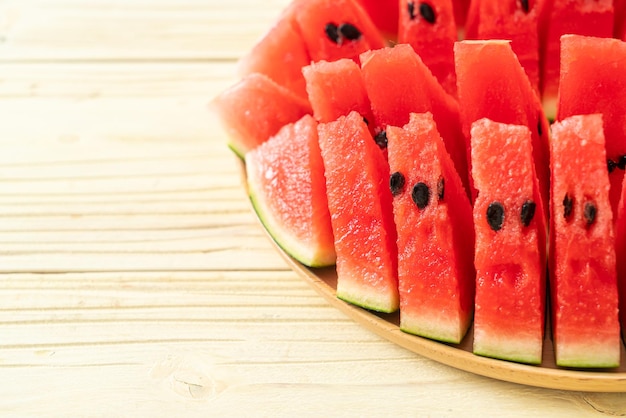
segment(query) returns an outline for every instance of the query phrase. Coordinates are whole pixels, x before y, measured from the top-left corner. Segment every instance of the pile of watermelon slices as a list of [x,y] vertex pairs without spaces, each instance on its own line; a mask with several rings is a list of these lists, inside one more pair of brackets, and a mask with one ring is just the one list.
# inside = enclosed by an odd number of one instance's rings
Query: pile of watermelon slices
[[260,218],[277,243],[295,259],[312,268],[336,265],[338,298],[372,311],[400,313],[400,328],[405,332],[444,342],[460,343],[473,323],[474,354],[530,364],[541,364],[546,321],[550,321],[557,366],[581,368],[612,368],[620,366],[621,335],[626,329],[626,76],[626,0],[422,0],[293,0],[263,37],[239,63],[240,81],[213,99],[211,106],[221,118],[231,149],[245,161],[249,195]]

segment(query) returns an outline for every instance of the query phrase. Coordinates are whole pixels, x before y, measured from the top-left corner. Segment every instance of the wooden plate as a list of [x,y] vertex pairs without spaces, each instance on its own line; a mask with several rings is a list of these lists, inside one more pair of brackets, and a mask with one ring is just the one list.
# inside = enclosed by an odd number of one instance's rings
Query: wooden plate
[[[473,332],[472,328],[460,344],[446,344],[405,333],[399,329],[399,314],[382,314],[369,311],[342,301],[336,297],[336,288],[337,276],[334,268],[314,269],[306,267],[291,257],[277,244],[263,226],[272,243],[294,271],[300,276],[332,305],[369,330],[390,341],[415,353],[458,369],[505,381],[539,387],[568,390],[595,392],[626,392],[626,353],[623,343],[621,349],[621,364],[619,368],[603,370],[585,370],[556,367],[550,329],[546,330],[543,351],[542,365],[534,366],[477,356],[472,353]],[[240,161],[243,186],[247,187],[244,164]]]

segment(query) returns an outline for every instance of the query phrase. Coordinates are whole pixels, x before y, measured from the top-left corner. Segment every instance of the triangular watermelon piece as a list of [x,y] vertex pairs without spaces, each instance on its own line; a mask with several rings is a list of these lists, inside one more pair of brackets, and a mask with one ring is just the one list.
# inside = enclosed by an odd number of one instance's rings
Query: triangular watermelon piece
[[238,75],[242,77],[254,73],[261,73],[266,75],[278,84],[287,88],[306,100],[305,82],[300,68],[310,63],[310,58],[304,41],[290,13],[284,13],[270,29],[238,63]]
[[349,302],[375,311],[392,312],[398,309],[396,230],[393,221],[392,199],[388,184],[389,167],[371,135],[361,115],[352,111],[348,116],[342,116],[336,121],[318,125],[318,131],[325,171],[328,201],[337,255],[337,297]]
[[546,252],[546,228],[543,208],[532,156],[531,131],[525,126],[504,124],[485,119],[481,119],[473,123],[471,131],[472,151],[472,174],[478,193],[473,209],[476,238],[475,264],[476,270],[476,286],[473,352],[480,355],[535,364],[541,363],[544,331]]
[[513,0],[473,0],[471,4],[466,25],[466,34],[465,39],[473,39],[477,40],[496,39],[510,40],[512,49],[527,75],[534,90],[539,94],[539,14],[537,2]]
[[619,200],[626,162],[626,42],[614,39],[590,37],[575,35],[564,35],[561,40],[562,48],[561,76],[557,119],[562,120],[575,115],[598,113],[603,114],[603,127],[611,188],[610,195],[611,207],[615,211]]
[[409,123],[402,128],[388,126],[388,154],[391,174],[390,185],[393,196],[394,217],[398,235],[398,273],[400,304],[400,327],[403,331],[446,342],[459,343],[466,333],[472,319],[474,300],[473,230],[472,211],[468,197],[458,174],[438,132],[431,113],[411,114]]
[[318,141],[317,123],[309,114],[296,122],[284,126],[277,134],[256,148],[247,153],[245,157],[248,189],[251,200],[260,219],[277,244],[295,259],[308,266],[321,267],[335,264],[336,256],[334,248],[334,240],[328,207],[323,163]]
[[428,2],[421,2],[413,0],[400,0],[400,16],[398,34],[398,43],[409,43],[448,94],[456,96],[456,83],[453,48],[457,37],[457,33],[453,8],[452,0],[432,0]]
[[385,44],[384,38],[359,3],[355,0],[297,0],[292,5],[295,21],[307,47],[309,55],[313,61],[327,60],[332,61],[342,58],[349,58],[358,61],[359,54],[367,50],[382,48]]
[[[459,41],[455,45],[455,57],[458,86],[458,93],[463,131],[469,139],[472,123],[484,117],[500,123],[526,126],[532,132],[532,150],[536,173],[538,177],[543,201],[548,203],[549,195],[549,183],[548,148],[549,124],[541,108],[541,104],[508,41],[494,40]],[[472,143],[468,139],[468,145]]]
[[553,137],[551,141],[552,197],[551,205],[550,248],[552,324],[557,365],[571,367],[615,367],[619,365],[621,343],[618,316],[618,293],[616,277],[616,265],[615,242],[611,208],[609,202],[609,181],[606,166],[605,147],[601,114],[573,116],[552,125]]
[[565,34],[574,34],[610,38],[613,34],[613,23],[614,17],[613,0],[597,0],[593,1],[581,0],[544,0],[546,4],[542,9],[543,16],[539,19],[545,23],[545,38],[540,39],[540,50],[542,66],[541,71],[541,90],[543,105],[547,116],[552,120],[556,115],[559,85],[560,65],[562,60],[560,52],[560,37]]
[[352,59],[341,59],[333,62],[321,61],[310,64],[302,69],[306,82],[306,86],[314,117],[321,122],[331,122],[342,116],[346,116],[352,111],[356,111],[363,116],[369,125],[373,126],[373,118],[370,101],[366,91],[360,68]]
[[469,186],[469,179],[465,139],[461,129],[458,104],[455,99],[444,91],[442,87],[410,45],[406,44],[399,44],[391,48],[384,48],[379,50],[366,52],[361,55],[361,69],[367,92],[371,103],[377,131],[384,131],[388,125],[400,127],[408,123],[411,113],[431,112],[448,151],[467,190]]
[[236,154],[242,157],[249,151],[264,142],[279,131],[284,125],[298,120],[303,116],[312,112],[309,103],[286,88],[279,85],[263,74],[253,73],[243,78],[236,84],[221,93],[212,100],[210,107],[217,113],[228,136],[228,145]]

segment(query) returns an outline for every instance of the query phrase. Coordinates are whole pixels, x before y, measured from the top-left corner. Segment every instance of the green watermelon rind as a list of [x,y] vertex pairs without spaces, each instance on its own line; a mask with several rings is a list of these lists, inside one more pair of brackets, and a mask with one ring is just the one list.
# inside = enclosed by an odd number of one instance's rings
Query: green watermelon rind
[[538,342],[534,339],[515,338],[515,339],[485,331],[485,337],[481,339],[480,334],[477,338],[477,331],[475,328],[473,351],[474,354],[479,356],[528,364],[537,365],[542,363],[543,340]]
[[305,243],[295,238],[289,233],[288,229],[280,227],[280,223],[269,209],[266,203],[256,191],[258,187],[253,176],[247,174],[248,190],[248,195],[254,210],[269,235],[277,245],[291,257],[306,266],[314,268],[318,268],[327,267],[335,265],[336,260],[336,256],[334,247],[324,248],[320,247],[313,250],[310,243]]
[[457,344],[461,343],[467,332],[471,320],[464,323],[460,320],[452,320],[442,321],[432,316],[422,315],[418,318],[412,316],[408,318],[400,311],[400,323],[399,327],[401,331],[411,334],[447,343]]
[[347,286],[342,282],[338,282],[336,293],[337,298],[344,301],[368,310],[384,313],[392,313],[398,310],[398,298],[394,295],[379,295],[382,297],[376,298],[372,298],[372,291],[362,291],[364,286]]

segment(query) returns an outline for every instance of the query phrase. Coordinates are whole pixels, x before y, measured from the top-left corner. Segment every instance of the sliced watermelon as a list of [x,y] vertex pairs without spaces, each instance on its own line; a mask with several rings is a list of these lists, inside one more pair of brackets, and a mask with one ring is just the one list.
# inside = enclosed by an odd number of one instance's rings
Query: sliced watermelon
[[332,62],[320,61],[303,68],[302,71],[306,80],[306,86],[310,103],[313,109],[313,114],[319,122],[330,122],[335,120],[339,117],[348,115],[352,111],[356,111],[364,117],[368,122],[372,121],[373,127],[373,117],[371,107],[359,66],[353,61],[349,59],[342,59]]
[[342,58],[358,59],[360,53],[372,49],[382,48],[385,44],[384,38],[359,3],[354,0],[297,0],[293,7],[295,20],[306,45],[310,56],[313,61],[325,60],[332,61]]
[[335,264],[336,256],[334,246],[334,240],[328,207],[323,163],[318,141],[317,123],[310,115],[306,115],[297,122],[284,126],[277,134],[256,148],[247,153],[245,157],[249,195],[258,216],[274,239],[288,254],[305,265],[315,267],[321,267]]
[[236,154],[242,157],[249,151],[264,142],[278,132],[280,128],[289,123],[296,121],[306,114],[311,114],[311,109],[309,103],[284,87],[277,84],[265,75],[258,73],[254,73],[245,77],[236,84],[215,97],[209,105],[217,113],[228,136],[228,145]]
[[557,365],[572,367],[617,367],[620,361],[620,331],[618,319],[618,297],[617,292],[615,243],[611,208],[609,202],[609,181],[606,166],[605,147],[601,114],[570,117],[554,124],[551,152],[552,185],[550,255],[551,277],[552,325]]
[[398,0],[357,0],[361,5],[384,37],[391,40],[396,40],[398,29]]
[[616,264],[618,287],[619,314],[622,333],[622,338],[626,341],[626,257],[622,256],[626,253],[626,182],[622,182],[622,186],[621,195],[617,209],[614,213],[614,221]]
[[398,233],[398,272],[400,303],[400,327],[403,331],[446,342],[459,343],[463,338],[471,322],[474,301],[473,230],[472,212],[469,200],[460,178],[437,130],[432,114],[411,114],[409,123],[402,128],[387,127],[388,153],[391,174],[390,185],[394,198],[393,205],[395,222]]
[[300,96],[306,98],[305,82],[300,69],[310,63],[310,58],[304,41],[290,13],[285,13],[256,44],[238,63],[238,74],[243,77],[249,74],[258,72],[266,75],[278,84],[284,86]]
[[510,40],[512,49],[529,79],[535,91],[539,94],[539,16],[537,4],[533,1],[505,0],[475,0],[471,2],[471,7],[466,24],[466,34],[465,39],[497,39]]
[[361,115],[352,111],[348,116],[342,116],[336,121],[322,124],[318,127],[320,146],[324,163],[329,207],[337,257],[337,297],[368,309],[384,312],[392,312],[398,309],[396,229],[393,220],[392,197],[387,184],[389,169],[382,153],[375,143]]
[[602,114],[607,159],[610,172],[611,189],[610,194],[611,207],[615,212],[620,196],[626,163],[626,76],[626,42],[614,39],[569,35],[564,35],[562,39],[561,87],[560,88],[557,120],[562,120],[575,115],[598,113]]
[[454,58],[453,49],[457,36],[452,0],[430,0],[426,1],[410,0],[400,0],[400,16],[398,34],[398,43],[409,43],[444,88],[447,93],[456,96],[456,79],[454,69]]
[[549,154],[548,147],[549,125],[542,110],[540,102],[513,51],[509,42],[497,40],[486,40],[482,41],[463,41],[455,44],[455,57],[458,86],[458,95],[461,112],[461,117],[464,134],[469,138],[471,126],[474,122],[482,118],[487,118],[500,123],[527,126],[532,133],[532,152],[543,201],[548,203],[549,195]]
[[400,127],[409,122],[410,113],[418,113],[431,112],[442,137],[465,187],[469,187],[465,138],[461,130],[458,104],[454,98],[446,93],[433,75],[409,44],[399,44],[394,47],[367,52],[361,55],[361,69],[366,88],[371,104],[377,130],[383,132],[388,125]]
[[476,286],[473,352],[480,355],[533,364],[540,364],[542,357],[544,327],[546,252],[546,229],[541,197],[533,163],[531,133],[526,126],[504,124],[481,118],[472,125],[471,136],[472,175],[478,192],[473,211],[476,239],[475,263],[476,271]]
[[543,106],[548,117],[552,120],[556,114],[561,57],[560,52],[560,37],[565,34],[575,34],[600,37],[611,37],[613,33],[613,23],[614,17],[613,0],[552,0],[543,8],[542,12],[549,15],[540,17],[545,23],[545,38],[541,40],[541,90]]

